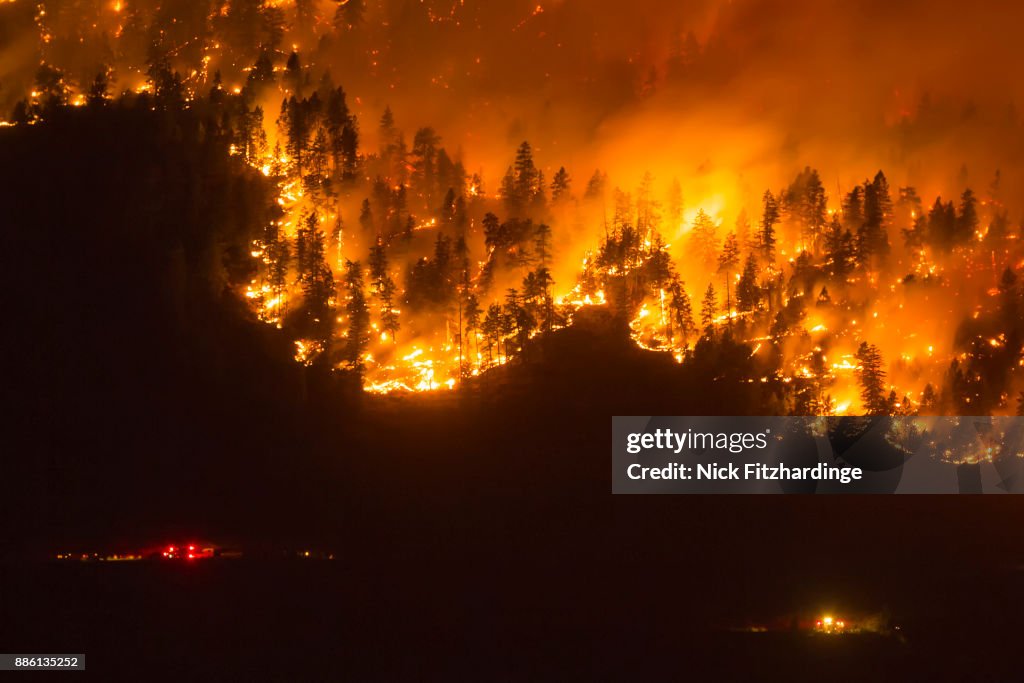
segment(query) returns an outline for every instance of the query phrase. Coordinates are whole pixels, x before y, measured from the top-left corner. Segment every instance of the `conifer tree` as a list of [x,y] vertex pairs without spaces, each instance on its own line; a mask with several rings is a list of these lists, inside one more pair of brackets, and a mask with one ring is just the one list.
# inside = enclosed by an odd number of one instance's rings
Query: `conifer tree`
[[432,210],[437,206],[437,165],[438,147],[442,138],[430,127],[419,128],[414,136],[412,149],[410,154],[412,169],[410,181],[413,190],[423,206]]
[[348,300],[346,304],[346,309],[348,320],[348,329],[346,333],[346,340],[343,351],[343,357],[348,367],[360,375],[365,371],[365,364],[364,355],[369,343],[370,317],[365,297],[363,275],[361,265],[358,261],[346,261],[345,286]]
[[517,150],[514,165],[514,174],[516,199],[521,206],[533,201],[535,195],[539,190],[539,172],[534,163],[532,148],[528,141],[523,141]]
[[861,388],[861,398],[866,414],[873,415],[879,415],[887,413],[887,404],[884,389],[884,382],[886,375],[881,354],[876,346],[865,341],[860,344],[855,356],[860,365],[859,374],[859,381]]
[[731,274],[738,264],[740,255],[739,244],[735,234],[731,232],[727,235],[718,258],[718,271],[724,274],[727,298],[727,302],[726,310],[727,314],[731,314],[730,282],[731,278]]
[[698,255],[705,267],[714,268],[718,243],[717,230],[713,221],[701,208],[693,221],[690,240],[693,249]]
[[658,229],[660,222],[660,203],[653,197],[653,176],[649,171],[644,173],[641,183],[637,191],[636,209],[637,213],[636,227],[644,237],[649,239],[651,232]]
[[319,228],[320,223],[318,214],[314,211],[309,213],[298,236],[301,257],[299,275],[299,281],[302,288],[306,306],[318,313],[325,312],[329,301],[333,297],[334,289],[333,274],[326,260],[325,234]]
[[884,257],[889,253],[890,247],[888,240],[887,227],[892,217],[892,204],[888,184],[883,172],[879,171],[873,180],[864,182],[863,223],[857,233],[858,258],[863,266],[873,257]]
[[864,199],[862,186],[857,185],[844,198],[842,208],[844,222],[847,228],[853,232],[860,230],[864,223]]
[[775,227],[780,219],[780,212],[776,199],[768,189],[763,196],[763,210],[760,231],[760,246],[763,257],[767,263],[773,263],[775,259],[775,246],[777,242]]
[[972,239],[978,229],[979,221],[976,207],[977,201],[973,192],[970,188],[966,188],[961,196],[961,201],[958,214],[956,221],[957,242],[963,243]]
[[110,76],[107,68],[103,68],[98,72],[89,88],[87,96],[87,104],[94,108],[106,106],[108,102],[108,92],[110,81]]
[[[678,278],[674,278],[669,285],[670,298],[669,303],[671,313],[670,321],[678,332],[684,345],[688,339],[695,331],[691,300],[685,289],[685,285]],[[671,328],[668,336],[672,337]]]
[[704,295],[702,302],[701,315],[701,323],[707,336],[713,332],[713,325],[718,313],[718,306],[716,294],[712,283],[709,283]]
[[378,129],[379,147],[379,151],[381,158],[384,162],[386,168],[390,171],[393,162],[393,158],[397,150],[399,134],[395,124],[395,119],[390,106],[386,106],[379,123]]
[[743,271],[736,288],[738,309],[742,312],[748,312],[756,310],[760,306],[761,294],[757,279],[757,263],[753,253],[749,253],[745,261]]
[[374,234],[376,230],[374,218],[370,202],[368,198],[363,200],[361,205],[359,219],[360,225],[365,233]]
[[477,332],[481,330],[481,316],[482,312],[476,295],[471,292],[466,295],[465,302],[463,306],[463,315],[465,323],[465,329],[475,346],[475,355],[479,357],[479,341]]
[[844,278],[853,270],[856,253],[855,244],[853,236],[849,229],[845,229],[837,216],[833,216],[825,235],[826,270],[835,278]]
[[279,320],[283,317],[285,296],[288,282],[288,274],[291,258],[291,250],[289,241],[281,236],[278,227],[274,224],[267,228],[265,241],[267,258],[269,262],[268,267],[268,273],[270,284],[276,303],[274,313]]
[[551,189],[551,198],[553,202],[558,203],[565,199],[570,198],[571,186],[571,178],[563,165],[555,174],[552,180]]
[[371,292],[379,301],[379,316],[381,327],[391,338],[392,342],[396,342],[396,333],[400,327],[398,316],[394,310],[394,298],[397,288],[388,270],[388,260],[385,245],[379,237],[376,244],[371,247],[369,262],[370,284]]
[[550,245],[551,239],[551,228],[546,224],[542,223],[537,226],[534,237],[534,253],[541,267],[548,267],[551,256],[551,249]]
[[493,351],[496,346],[503,357],[501,345],[502,337],[505,324],[504,320],[505,316],[501,305],[497,303],[493,303],[488,306],[487,312],[482,325],[481,330],[485,337],[488,356],[488,363],[493,362]]
[[303,73],[300,59],[297,52],[292,51],[287,60],[284,74],[283,83],[294,94],[301,97],[302,94],[301,90],[303,82]]

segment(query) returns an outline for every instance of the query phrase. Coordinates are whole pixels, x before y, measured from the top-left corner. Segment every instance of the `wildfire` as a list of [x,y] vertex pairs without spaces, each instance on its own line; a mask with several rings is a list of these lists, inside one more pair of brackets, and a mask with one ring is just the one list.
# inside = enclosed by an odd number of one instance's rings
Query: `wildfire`
[[[283,32],[263,65],[240,60],[223,34],[170,37],[160,28],[171,70],[164,82],[149,71],[155,64],[112,65],[96,82],[120,72],[116,89],[150,107],[175,86],[185,109],[218,98],[228,161],[272,188],[275,213],[266,219],[266,234],[246,247],[256,272],[238,288],[258,319],[288,332],[297,363],[358,371],[369,393],[447,391],[515,358],[538,337],[570,325],[584,307],[604,307],[627,322],[636,346],[690,363],[704,342],[746,344],[737,355],[753,367],[745,381],[777,385],[807,400],[799,408],[837,414],[867,409],[860,385],[870,367],[857,352],[863,343],[881,346],[874,391],[883,392],[887,410],[908,410],[924,402],[924,387],[950,376],[966,384],[983,382],[972,361],[1007,358],[1007,366],[1024,367],[1015,334],[997,316],[1018,317],[1014,282],[999,280],[1004,267],[1012,280],[1023,266],[1018,237],[996,221],[1002,203],[993,197],[947,209],[963,238],[953,245],[914,234],[923,220],[934,231],[943,217],[920,202],[896,205],[912,193],[892,193],[884,176],[859,187],[847,203],[807,170],[785,191],[762,200],[736,188],[726,172],[702,171],[693,188],[665,194],[647,176],[638,189],[605,187],[599,172],[593,193],[569,185],[568,172],[545,180],[550,159],[536,167],[529,144],[520,149],[499,188],[485,194],[483,172],[467,174],[460,154],[441,151],[439,130],[421,128],[411,149],[393,120],[380,129],[391,145],[368,151],[358,138],[366,126],[364,100],[328,86],[327,65],[308,63],[307,38],[293,31],[299,3],[277,0],[262,5],[281,13]],[[98,97],[86,81],[42,68],[40,81],[26,94],[27,124],[33,124],[49,98],[87,113]],[[876,224],[885,234],[888,263],[866,254],[865,193],[885,190]],[[137,8],[122,0],[105,2],[93,30],[119,37]],[[582,243],[536,246],[542,218],[559,237],[568,223],[587,230]],[[40,3],[35,14],[41,46],[53,40],[51,17]],[[376,243],[397,261],[370,274],[368,254]],[[328,23],[356,30],[345,14],[363,3],[340,3],[341,20],[314,20],[316,34]],[[232,21],[233,3],[219,3],[202,28]],[[514,32],[546,17],[540,4],[507,28]],[[450,269],[457,249],[466,266],[458,277],[431,269],[442,259]],[[446,290],[416,307],[410,300],[416,286]],[[962,336],[971,346],[953,348],[960,316],[975,326]],[[997,410],[1010,412],[1018,380],[999,396]],[[452,72],[428,76],[435,85],[456,87]],[[942,323],[919,330],[922,308]],[[321,295],[317,311],[301,310],[313,291]],[[462,19],[454,9],[447,16],[430,14],[432,23]],[[679,173],[676,167],[657,169],[661,183]],[[375,67],[385,47],[369,46]],[[291,324],[299,313],[308,313],[305,327]],[[311,276],[308,261],[325,264]],[[804,196],[813,179],[820,193]],[[498,221],[481,230],[486,215]],[[99,102],[112,100],[101,87]]]
[[305,365],[311,365],[316,356],[323,350],[322,344],[314,340],[296,340],[294,343],[296,348],[294,357],[295,361]]

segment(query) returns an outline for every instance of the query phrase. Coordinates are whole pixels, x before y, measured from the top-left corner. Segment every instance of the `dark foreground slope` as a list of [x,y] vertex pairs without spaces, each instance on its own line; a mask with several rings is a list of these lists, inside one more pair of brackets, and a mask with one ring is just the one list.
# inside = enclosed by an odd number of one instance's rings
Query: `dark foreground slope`
[[[23,560],[5,563],[2,572],[4,640],[11,649],[85,651],[92,669],[126,679],[155,664],[166,674],[211,676],[227,668],[246,679],[337,676],[357,680],[493,680],[679,678],[738,680],[1009,680],[1019,671],[1015,656],[1022,600],[1020,506],[1011,498],[611,497],[607,440],[613,413],[686,412],[695,404],[682,397],[648,392],[643,383],[671,375],[658,359],[626,351],[610,360],[601,338],[583,338],[588,344],[551,350],[528,380],[509,372],[507,391],[438,398],[355,402],[318,416],[304,441],[284,444],[231,481],[207,481],[156,508],[120,500],[104,487],[79,510],[109,510],[116,524],[95,526],[102,516],[71,519],[56,500],[50,519],[68,519],[68,525],[48,532],[74,542],[70,528],[126,544],[183,532],[253,550],[248,559],[195,563],[63,564]],[[868,635],[828,639],[791,632],[733,633],[732,625],[791,623],[824,613],[883,616],[901,637]],[[602,354],[570,392],[549,363],[570,364],[594,351]],[[334,560],[284,559],[276,549],[326,549]],[[125,487],[149,476],[141,468],[118,480]]]
[[[1011,498],[612,497],[607,442],[611,414],[651,411],[646,398],[630,399],[630,387],[598,374],[570,394],[538,379],[537,393],[366,403],[337,411],[308,442],[282,447],[275,461],[246,476],[251,493],[230,495],[235,506],[219,508],[206,496],[185,494],[161,513],[135,519],[131,507],[116,503],[119,533],[142,539],[164,534],[173,521],[193,534],[261,551],[261,557],[196,563],[64,564],[29,561],[8,562],[0,580],[5,640],[18,648],[87,651],[91,668],[130,677],[155,662],[171,673],[211,674],[227,667],[243,678],[330,675],[357,680],[492,680],[682,678],[737,680],[1010,680],[1015,671],[1021,594],[1019,505]],[[901,636],[808,637],[785,625],[826,612],[857,616],[881,614]],[[308,547],[333,552],[334,560],[284,559],[265,549]],[[747,624],[783,625],[778,633],[733,633],[728,627]]]

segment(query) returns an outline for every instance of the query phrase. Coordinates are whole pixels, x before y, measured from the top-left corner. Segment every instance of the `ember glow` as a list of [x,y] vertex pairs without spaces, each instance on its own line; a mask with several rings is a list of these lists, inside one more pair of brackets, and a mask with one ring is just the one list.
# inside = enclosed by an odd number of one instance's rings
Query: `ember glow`
[[[7,26],[3,57],[5,128],[36,125],[67,110],[131,108],[203,112],[230,141],[225,148],[238,173],[260,176],[274,194],[259,232],[248,241],[248,273],[227,283],[258,319],[289,337],[295,362],[357,376],[365,390],[376,394],[455,391],[500,366],[525,361],[585,309],[606,310],[644,351],[667,355],[680,364],[743,361],[746,382],[760,384],[793,414],[1013,414],[1024,386],[1020,165],[1024,138],[1014,105],[1018,85],[987,66],[992,36],[952,62],[935,47],[957,31],[1002,36],[1020,7],[961,18],[923,2],[881,9],[885,32],[868,61],[831,39],[840,31],[867,31],[858,10],[805,3],[807,12],[772,13],[767,2],[642,3],[634,9],[565,0],[549,3],[216,0],[182,4],[153,0],[14,2],[0,5]],[[773,71],[793,75],[787,85],[766,78]]]

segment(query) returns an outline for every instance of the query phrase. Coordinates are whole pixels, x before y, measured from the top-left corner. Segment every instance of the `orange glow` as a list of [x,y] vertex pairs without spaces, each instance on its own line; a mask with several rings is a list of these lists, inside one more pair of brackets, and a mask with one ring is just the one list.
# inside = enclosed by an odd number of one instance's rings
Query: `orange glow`
[[[194,20],[144,11],[144,3],[111,0],[79,27],[39,4],[33,12],[31,59],[20,82],[33,125],[49,100],[85,110],[97,100],[82,65],[98,63],[90,45],[108,40],[101,103],[122,93],[153,109],[177,86],[182,108],[215,115],[227,128],[223,141],[231,163],[268,187],[276,209],[247,247],[255,275],[235,287],[260,320],[286,334],[296,364],[357,371],[369,393],[446,392],[520,358],[539,336],[558,333],[591,307],[619,316],[636,346],[687,364],[703,340],[741,342],[752,369],[747,380],[778,390],[787,410],[842,414],[867,411],[860,382],[865,370],[855,354],[867,342],[880,353],[886,409],[917,410],[926,388],[941,389],[953,361],[967,365],[991,353],[1017,368],[1024,362],[999,320],[1002,270],[1024,264],[1017,226],[998,231],[999,220],[1022,212],[1009,191],[1024,170],[999,150],[1015,149],[1016,130],[991,111],[928,123],[1006,89],[987,62],[937,69],[934,47],[959,37],[960,17],[941,8],[891,17],[900,40],[881,40],[870,67],[837,36],[862,20],[851,7],[802,1],[800,11],[762,14],[758,7],[713,2],[703,9],[665,2],[649,13],[593,6],[594,35],[565,18],[563,3],[530,4],[509,16],[482,4],[424,2],[416,41],[396,40],[375,9],[347,3],[313,3],[313,16],[300,17],[300,3],[277,0],[260,5],[281,33],[262,64],[253,45],[234,45],[245,21],[229,2]],[[344,285],[346,260],[368,265],[368,253],[378,238],[388,251],[391,291],[387,303],[364,281],[369,327],[363,347],[344,352],[353,326]],[[309,287],[299,272],[297,241],[310,214],[317,215],[331,292],[313,324],[298,325]],[[439,238],[465,238],[465,273],[443,272],[444,296],[415,304],[408,279]],[[887,198],[877,219],[885,234],[886,258],[861,257],[865,217],[846,203],[849,193],[867,188],[884,161]],[[951,202],[955,220],[966,185],[976,193],[976,218],[953,245],[912,234],[939,224],[932,201]],[[338,121],[324,119],[324,94],[341,85],[356,147],[344,162]],[[551,279],[523,305],[525,280],[539,265],[532,230],[543,223],[552,231],[543,263]],[[162,81],[128,41],[133,32],[157,37],[170,74]],[[318,112],[291,129],[285,97],[308,103],[316,90]],[[1024,379],[1013,375],[990,410],[1010,414]],[[978,13],[988,44],[1015,23],[993,13]],[[908,148],[908,140],[929,140],[932,124],[957,130],[962,139]],[[514,237],[499,248],[485,237],[484,218],[490,214]],[[763,244],[764,191],[776,201],[773,244]],[[470,294],[482,318],[497,305],[493,328],[461,319]],[[607,82],[578,63],[621,65],[621,83]],[[600,252],[623,233],[636,242],[627,258]],[[529,139],[532,171],[523,173],[511,134]],[[805,196],[810,163],[820,187],[810,216]],[[867,73],[891,73],[907,82],[882,89]],[[955,331],[968,317],[976,324],[969,349]],[[679,291],[688,299],[693,322],[680,326]],[[749,40],[756,25],[788,40]],[[537,83],[536,92],[507,92],[507,82]],[[556,56],[570,47],[585,50],[579,62]],[[524,59],[500,59],[506,40]],[[706,321],[700,311],[710,284],[714,295]],[[848,254],[828,242],[849,232]],[[481,31],[504,39],[480,43],[474,36]],[[720,263],[730,236],[737,252]],[[622,41],[593,40],[621,29]]]

